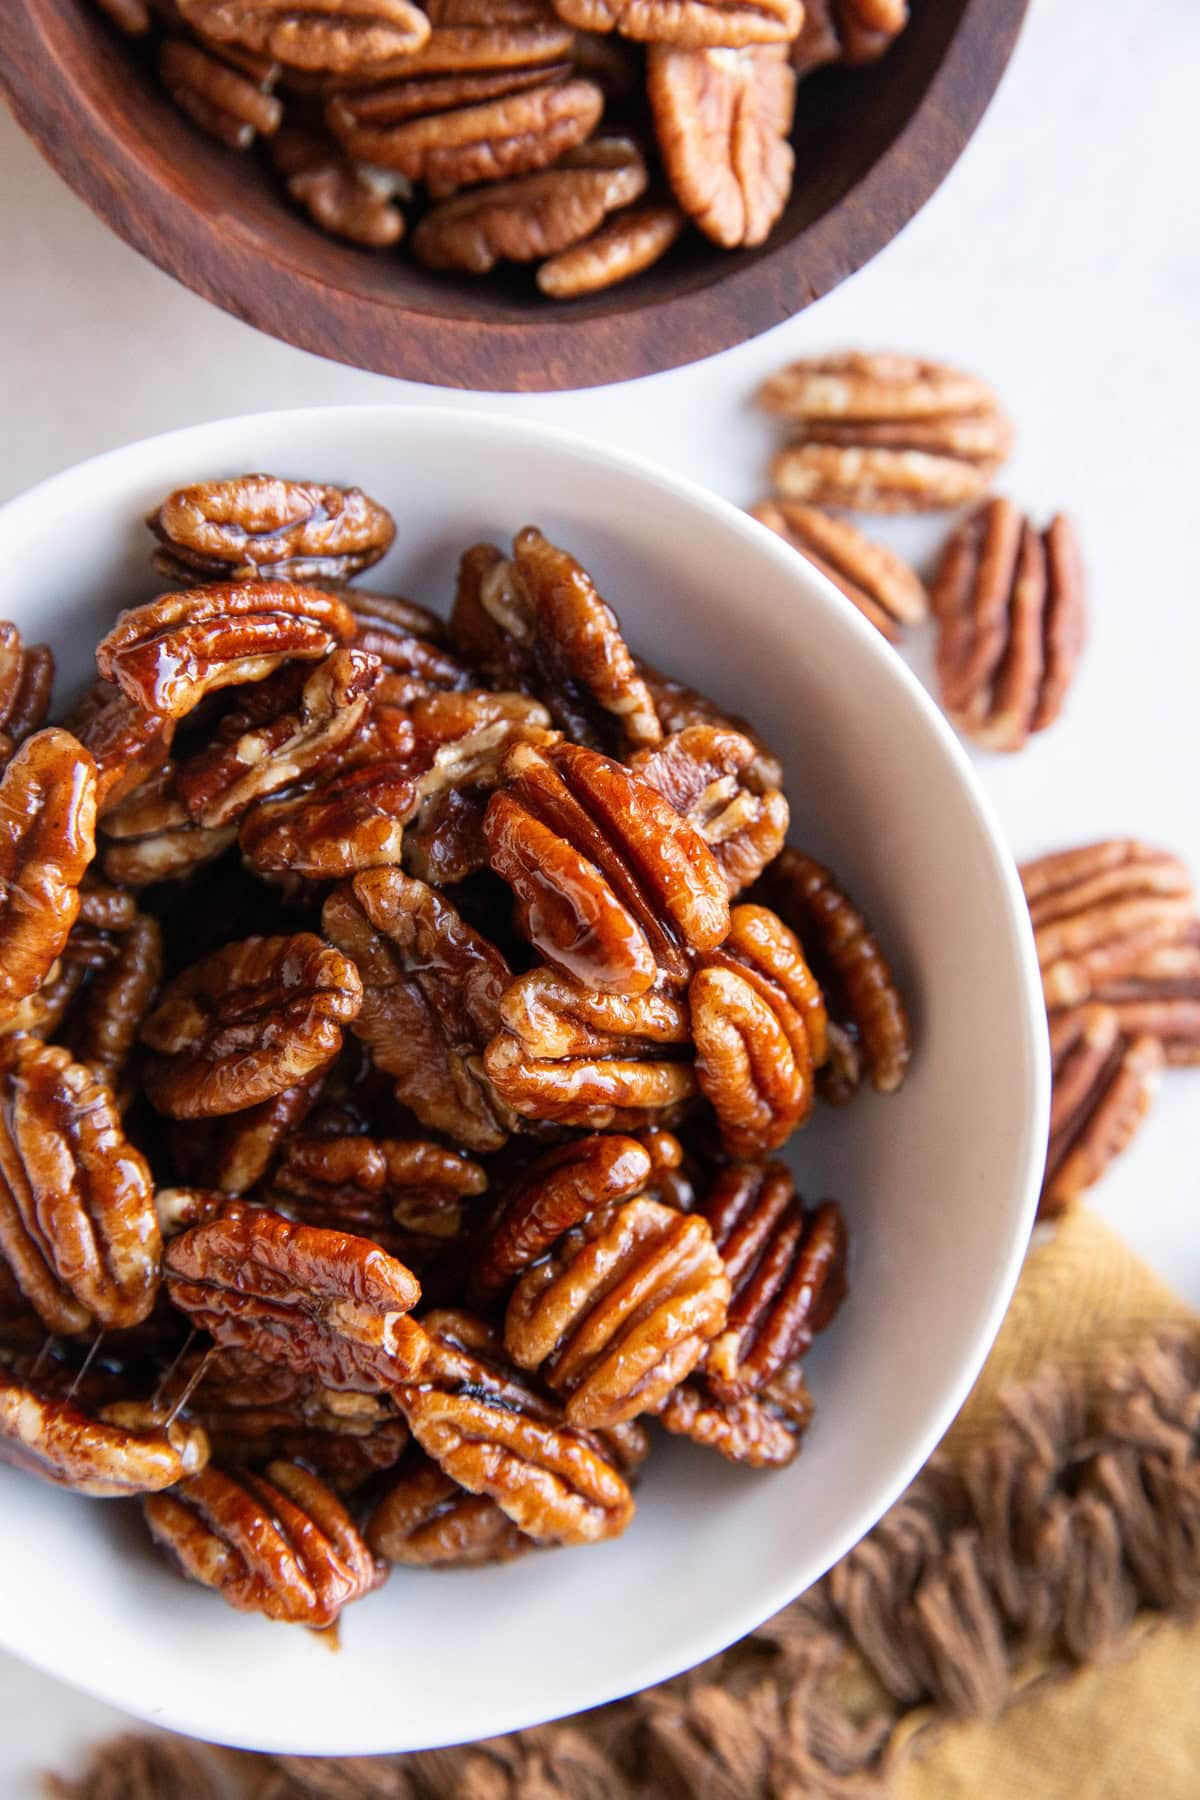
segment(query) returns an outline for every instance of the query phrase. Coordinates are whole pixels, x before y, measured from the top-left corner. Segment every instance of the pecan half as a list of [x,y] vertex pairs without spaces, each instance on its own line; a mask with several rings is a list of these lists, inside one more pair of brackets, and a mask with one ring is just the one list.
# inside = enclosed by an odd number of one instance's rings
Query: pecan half
[[650,694],[623,637],[616,614],[598,592],[589,574],[573,556],[554,545],[535,527],[527,527],[515,536],[511,560],[490,544],[474,545],[461,559],[450,630],[459,649],[497,685],[533,694],[546,705],[553,721],[578,743],[620,755],[659,742],[662,733]]
[[801,28],[804,10],[798,0],[555,0],[556,9],[564,19],[580,30],[604,33],[614,30],[631,39],[690,48],[785,43],[793,39]]
[[106,840],[99,860],[106,876],[114,882],[136,888],[183,877],[221,855],[237,838],[237,824],[213,828],[201,828],[191,818],[175,790],[176,765],[168,759],[154,774],[106,811],[101,825]]
[[807,74],[830,63],[859,65],[877,60],[884,55],[908,22],[908,0],[805,0],[803,25],[792,47],[792,61],[799,74]]
[[278,77],[278,65],[264,58],[253,72],[244,66],[235,66],[206,47],[182,39],[166,38],[159,49],[158,68],[160,79],[176,105],[207,133],[234,150],[247,150],[258,136],[268,137],[278,130],[283,116],[282,102],[271,92]]
[[484,72],[510,67],[522,68],[561,62],[572,54],[573,34],[545,0],[429,0],[425,8],[433,29],[422,49],[373,74],[378,79],[407,75],[432,75]]
[[782,43],[742,49],[677,48],[654,42],[647,52],[647,87],[665,172],[679,205],[707,236],[723,248],[752,247],[763,243],[785,208],[793,184],[794,154],[789,137],[794,110],[795,76]]
[[812,1402],[801,1371],[794,1365],[777,1376],[763,1391],[732,1402],[713,1395],[697,1377],[674,1389],[657,1416],[666,1430],[720,1453],[728,1461],[752,1467],[784,1467],[794,1459],[812,1416]]
[[674,204],[653,201],[616,213],[591,236],[545,260],[538,269],[536,278],[539,291],[553,299],[570,300],[602,291],[631,278],[657,263],[674,245],[687,224],[683,215]]
[[219,43],[231,43],[259,54],[271,56],[288,67],[339,74],[369,71],[372,67],[420,49],[430,34],[429,19],[411,0],[175,0],[182,19],[202,36]]
[[1167,1065],[1192,1066],[1200,1065],[1200,921],[1193,921],[1176,941],[1151,946],[1131,960],[1119,979],[1101,981],[1092,991],[1092,998],[1110,1008],[1117,1016],[1127,1038],[1150,1035],[1161,1041]]
[[0,1364],[0,1462],[90,1498],[122,1498],[165,1489],[201,1470],[208,1458],[208,1443],[202,1427],[182,1419],[164,1423],[150,1406],[119,1402],[92,1415],[70,1400],[25,1384]]
[[319,1095],[326,1071],[323,1066],[293,1086],[254,1106],[223,1118],[177,1122],[172,1135],[172,1153],[180,1174],[189,1181],[233,1195],[244,1194],[264,1178],[273,1163],[282,1141],[304,1120]]
[[1106,1006],[1088,1005],[1057,1016],[1050,1024],[1053,1079],[1049,1145],[1039,1215],[1056,1216],[1102,1177],[1111,1163],[1128,1145],[1148,1111],[1158,1087],[1164,1062],[1162,1045],[1152,1036],[1124,1037],[1118,1015]]
[[81,696],[67,714],[65,725],[94,758],[97,772],[97,817],[103,818],[151,778],[168,758],[176,723],[137,704],[110,681],[97,679]]
[[797,437],[777,454],[771,466],[774,484],[783,498],[882,513],[939,510],[981,500],[993,475],[1011,451],[1012,431],[990,387],[970,374],[899,353],[847,352],[792,364],[767,381],[758,393],[761,405],[797,424]]
[[22,742],[42,725],[49,706],[55,671],[54,656],[45,644],[26,645],[18,628],[10,622],[0,620],[0,762],[7,761]]
[[706,725],[695,725],[673,734],[656,748],[637,753],[630,761],[631,769],[661,793],[709,846],[722,873],[731,899],[755,881],[783,847],[789,821],[789,808],[782,790],[761,781],[756,746],[740,733]]
[[638,661],[637,667],[648,688],[665,735],[675,735],[692,726],[705,725],[736,733],[748,739],[756,749],[756,760],[752,768],[753,777],[763,788],[780,787],[783,781],[782,765],[778,757],[762,740],[747,720],[720,708],[706,695],[670,677],[643,661]]
[[353,961],[309,932],[287,936],[251,938],[225,946],[175,977],[142,1027],[142,1041],[159,1054],[146,1065],[145,1089],[156,1109],[174,1118],[198,1118],[237,1112],[282,1093],[331,1059],[341,1047],[343,1026],[353,1021],[362,1003],[362,985]]
[[278,1212],[311,1224],[352,1231],[390,1247],[401,1244],[406,1233],[421,1233],[438,1238],[456,1237],[467,1213],[463,1202],[479,1197],[488,1187],[484,1168],[461,1153],[424,1140],[342,1135],[293,1134],[284,1143],[279,1162],[262,1196]]
[[937,668],[942,704],[953,722],[977,743],[992,749],[1015,751],[1059,717],[1086,635],[1086,607],[1082,567],[1073,526],[1062,514],[1039,534],[1008,499],[990,500],[956,530],[944,548],[932,588],[933,610],[939,626]]
[[388,511],[357,488],[291,481],[269,474],[248,474],[226,480],[200,483],[174,490],[146,521],[161,546],[155,561],[160,573],[174,579],[207,581],[217,576],[240,581],[271,578],[301,582],[343,580],[377,562],[392,545],[396,528]]
[[519,1530],[491,1497],[468,1492],[423,1453],[413,1459],[390,1480],[364,1526],[366,1539],[374,1553],[388,1563],[422,1567],[476,1567],[510,1560],[533,1548],[532,1540]]
[[65,945],[79,910],[79,885],[94,853],[96,774],[91,756],[68,732],[50,727],[26,739],[0,776],[0,1020],[11,1016],[25,999],[34,994]]
[[114,1093],[119,1095],[128,1063],[161,978],[162,966],[161,928],[155,918],[140,913],[118,939],[112,961],[95,972],[70,1015],[65,1036],[75,1059],[91,1069]]
[[442,895],[393,868],[375,868],[355,876],[329,896],[322,915],[324,931],[353,959],[363,983],[363,1004],[352,1029],[368,1048],[377,1068],[394,1079],[396,1097],[429,1129],[439,1130],[472,1151],[498,1149],[508,1130],[488,1083],[475,1061],[499,1026],[499,1000],[510,974],[502,954],[469,926]]
[[171,594],[125,612],[96,649],[99,673],[118,683],[128,697],[149,710],[175,719],[186,715],[206,693],[231,685],[263,679],[288,659],[318,661],[355,636],[354,615],[337,595],[275,579],[203,585]]
[[405,193],[405,184],[387,171],[362,166],[346,155],[331,136],[289,124],[272,136],[270,150],[272,163],[283,177],[288,195],[325,231],[366,248],[379,249],[393,247],[404,235],[406,218],[394,200]]
[[733,1287],[726,1329],[709,1350],[704,1373],[711,1390],[722,1400],[736,1401],[762,1389],[778,1372],[804,1355],[816,1334],[830,1323],[845,1295],[846,1230],[839,1206],[830,1200],[809,1213],[797,1198],[790,1170],[778,1163],[732,1165],[719,1171],[700,1209],[709,1225]]
[[52,1332],[75,1334],[95,1328],[124,1329],[148,1317],[157,1293],[161,1244],[149,1171],[143,1156],[125,1139],[112,1095],[87,1067],[73,1062],[68,1051],[22,1034],[0,1038],[0,1248],[25,1296]]
[[551,1149],[531,1162],[505,1196],[502,1209],[478,1255],[473,1279],[479,1294],[495,1294],[542,1256],[569,1230],[596,1212],[639,1194],[651,1177],[653,1166],[649,1152],[633,1138],[619,1135],[592,1135]]
[[376,1588],[385,1576],[336,1495],[314,1474],[295,1463],[276,1460],[260,1475],[243,1469],[235,1473],[211,1467],[144,1503],[145,1520],[156,1542],[185,1576],[216,1590],[230,1606],[278,1621],[323,1629],[333,1624],[344,1606]]
[[468,1314],[438,1311],[424,1320],[431,1344],[419,1381],[399,1385],[394,1392],[418,1444],[462,1488],[491,1498],[521,1531],[538,1542],[591,1543],[621,1534],[635,1510],[629,1487],[597,1439],[567,1423],[558,1407],[538,1394],[505,1363],[493,1333]]
[[261,1208],[228,1201],[224,1216],[183,1232],[167,1244],[163,1265],[171,1302],[224,1347],[251,1351],[265,1360],[281,1363],[331,1389],[371,1393],[419,1369],[425,1348],[423,1333],[407,1315],[420,1297],[419,1283],[404,1265],[364,1238],[298,1224]]
[[596,991],[633,996],[647,991],[661,975],[669,981],[685,981],[695,956],[718,945],[729,930],[726,883],[707,845],[656,790],[621,765],[580,746],[563,743],[542,751],[520,746],[509,755],[504,786],[491,798],[484,823],[492,869],[514,889],[518,927],[549,961]]
[[459,194],[435,206],[417,225],[411,242],[418,260],[432,268],[461,270],[473,274],[486,274],[500,261],[539,261],[589,237],[610,213],[638,199],[647,187],[645,161],[631,139],[597,137],[562,156],[554,167]]
[[922,622],[928,612],[928,596],[919,575],[897,554],[885,546],[873,542],[848,521],[801,501],[767,500],[750,509],[754,517],[794,547],[810,563],[826,576],[891,643],[899,642],[904,627]]

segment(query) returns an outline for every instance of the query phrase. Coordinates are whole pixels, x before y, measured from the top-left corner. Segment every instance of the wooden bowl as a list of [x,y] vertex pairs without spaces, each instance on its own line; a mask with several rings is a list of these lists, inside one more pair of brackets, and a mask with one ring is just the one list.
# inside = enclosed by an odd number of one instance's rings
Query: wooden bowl
[[588,386],[642,376],[717,353],[785,320],[836,286],[888,243],[940,184],[980,121],[1013,48],[1028,0],[912,0],[912,22],[883,61],[867,69],[825,71],[801,83],[795,139],[798,175],[787,210],[766,246],[753,252],[723,253],[694,234],[659,265],[607,293],[563,305],[538,296],[526,270],[484,278],[438,276],[394,252],[372,253],[329,239],[288,206],[267,169],[206,139],[179,113],[91,0],[25,0],[0,7],[0,82],[17,118],[65,180],[127,242],[192,289],[256,327],[310,351],[388,375],[474,390],[537,390]]

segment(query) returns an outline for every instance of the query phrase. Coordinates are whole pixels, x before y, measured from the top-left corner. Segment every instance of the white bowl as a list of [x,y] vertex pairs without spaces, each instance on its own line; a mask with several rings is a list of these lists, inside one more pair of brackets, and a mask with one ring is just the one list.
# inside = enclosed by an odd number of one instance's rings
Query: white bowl
[[445,606],[459,550],[534,520],[589,565],[639,651],[753,719],[786,760],[794,839],[834,866],[875,921],[913,1007],[917,1050],[901,1094],[825,1113],[793,1146],[803,1193],[841,1198],[852,1230],[851,1297],[808,1361],[818,1417],[798,1461],[784,1472],[753,1474],[675,1441],[655,1445],[629,1533],[604,1547],[539,1554],[503,1568],[447,1574],[397,1570],[383,1591],[347,1612],[338,1656],[311,1635],[233,1613],[208,1591],[184,1582],[146,1547],[136,1508],[81,1500],[0,1469],[0,1646],[134,1714],[193,1735],[247,1747],[312,1754],[387,1752],[472,1740],[599,1704],[668,1677],[727,1646],[816,1580],[871,1527],[929,1456],[967,1394],[1007,1307],[1031,1225],[1046,1133],[1049,1075],[1036,959],[1016,873],[969,764],[930,700],[882,639],[828,583],[760,525],[685,481],[547,428],[459,411],[332,407],[212,423],[128,446],[52,478],[0,512],[3,611],[55,647],[65,684],[84,678],[95,640],[117,609],[153,592],[143,515],[168,490],[187,481],[260,469],[360,484],[394,510],[398,543],[371,583]]

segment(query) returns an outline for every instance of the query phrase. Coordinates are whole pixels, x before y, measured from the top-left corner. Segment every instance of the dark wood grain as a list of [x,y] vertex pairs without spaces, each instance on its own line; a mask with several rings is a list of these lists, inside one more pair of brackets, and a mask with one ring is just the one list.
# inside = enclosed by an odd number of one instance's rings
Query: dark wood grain
[[454,387],[498,391],[582,387],[629,379],[700,359],[764,331],[806,307],[858,269],[895,236],[939,185],[975,130],[1011,54],[1028,0],[913,0],[913,21],[884,61],[867,70],[825,72],[801,84],[796,132],[797,180],[786,214],[762,250],[730,255],[694,239],[633,282],[587,300],[556,306],[538,297],[524,270],[502,281],[440,278],[395,253],[370,254],[327,238],[292,211],[256,160],[221,150],[180,116],[88,0],[11,0],[0,6],[0,85],[16,117],[64,179],[128,243],[196,292],[257,327],[311,351],[381,373]]

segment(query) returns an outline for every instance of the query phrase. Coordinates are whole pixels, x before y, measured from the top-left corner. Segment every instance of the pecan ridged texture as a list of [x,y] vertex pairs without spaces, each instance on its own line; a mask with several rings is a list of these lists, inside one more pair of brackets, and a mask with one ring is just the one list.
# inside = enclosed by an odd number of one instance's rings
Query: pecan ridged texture
[[788,803],[780,787],[762,781],[755,744],[739,732],[697,724],[671,735],[655,748],[639,752],[629,766],[667,799],[709,846],[722,873],[731,899],[754,883],[783,847],[789,821]]
[[725,1400],[715,1396],[700,1377],[681,1384],[667,1398],[657,1417],[667,1432],[687,1438],[698,1445],[715,1450],[730,1462],[755,1468],[787,1466],[795,1457],[814,1410],[802,1372],[795,1365],[781,1372],[762,1392],[737,1400]]
[[373,1507],[365,1527],[365,1537],[374,1553],[388,1563],[419,1567],[476,1567],[511,1560],[533,1548],[533,1543],[488,1495],[469,1493],[424,1454],[415,1457],[391,1478]]
[[325,1629],[334,1623],[343,1607],[377,1587],[385,1576],[338,1498],[317,1476],[297,1463],[277,1460],[260,1473],[223,1470],[213,1466],[143,1503],[146,1522],[157,1544],[186,1576],[216,1590],[230,1606],[280,1622]]
[[827,577],[890,642],[899,642],[905,627],[920,623],[928,612],[929,598],[920,577],[900,556],[886,546],[872,542],[850,522],[804,502],[775,499],[761,502],[752,509],[753,516],[790,544]]
[[100,820],[154,776],[168,758],[176,724],[132,700],[113,683],[99,677],[80,697],[66,715],[65,726],[94,758],[97,774],[97,813]]
[[118,1096],[122,1096],[124,1077],[139,1036],[141,1026],[156,993],[162,974],[161,928],[152,916],[139,913],[118,939],[111,962],[96,970],[70,1014],[66,1026],[66,1040],[76,1060],[86,1065]]
[[796,79],[782,44],[767,44],[738,49],[692,49],[653,42],[647,54],[647,85],[657,140],[670,186],[681,208],[711,240],[726,249],[762,245],[785,208],[791,190],[795,158],[790,140]]
[[282,177],[289,197],[307,212],[314,223],[332,235],[369,249],[391,248],[403,238],[406,218],[395,201],[405,185],[387,171],[363,167],[347,156],[332,136],[300,126],[286,125],[272,137],[270,145],[271,162]]
[[617,1134],[588,1136],[556,1147],[535,1158],[505,1195],[503,1207],[478,1255],[473,1278],[477,1290],[484,1295],[495,1294],[547,1252],[570,1229],[598,1211],[638,1195],[651,1177],[653,1166],[649,1152],[633,1138]]
[[293,69],[341,74],[369,72],[373,67],[420,49],[430,34],[429,18],[410,0],[176,0],[181,17],[203,38],[269,56]]
[[10,622],[0,620],[0,763],[6,762],[21,743],[42,725],[49,705],[55,670],[53,653],[46,644],[26,645],[19,630]]
[[175,489],[149,517],[146,524],[160,544],[155,566],[169,578],[203,582],[222,576],[235,581],[271,577],[302,582],[343,580],[371,566],[387,552],[396,532],[390,513],[358,488],[290,481],[268,474],[248,474]]
[[909,21],[908,0],[805,0],[803,25],[791,48],[793,64],[799,75],[808,74],[821,67],[835,63],[857,66],[875,61],[884,55]]
[[27,738],[0,775],[0,1023],[36,991],[65,946],[79,909],[79,887],[95,849],[96,771],[91,755],[66,731],[50,727]]
[[685,228],[686,220],[678,208],[669,202],[650,200],[642,205],[619,210],[589,237],[548,258],[539,266],[536,279],[539,290],[551,299],[568,300],[607,290],[653,266],[671,249]]
[[24,1381],[0,1364],[0,1462],[90,1498],[123,1498],[166,1489],[204,1468],[209,1448],[203,1428],[183,1419],[168,1422],[147,1404],[115,1403],[92,1414],[70,1399],[42,1390],[35,1381]]
[[159,77],[176,105],[207,133],[232,149],[248,150],[258,136],[269,137],[280,127],[283,115],[282,103],[272,91],[279,72],[278,65],[265,58],[239,57],[240,66],[215,53],[215,48],[169,37],[160,46],[158,58]]
[[311,1132],[292,1134],[283,1144],[278,1164],[260,1196],[275,1210],[306,1223],[356,1232],[401,1255],[406,1234],[418,1233],[437,1238],[456,1238],[469,1211],[464,1204],[484,1194],[488,1179],[481,1165],[457,1151],[420,1139],[399,1139]]
[[801,27],[804,9],[799,0],[555,0],[556,9],[564,19],[580,30],[602,33],[614,31],[630,39],[694,49],[715,46],[737,47],[760,44],[782,44],[794,39]]
[[237,824],[208,828],[195,824],[175,790],[176,765],[169,758],[151,775],[105,812],[101,822],[102,840],[100,862],[106,877],[116,884],[138,888],[169,880],[178,880],[219,857],[237,838]]
[[254,1106],[288,1089],[334,1057],[342,1045],[342,1026],[352,1023],[362,1003],[362,985],[352,960],[310,932],[247,940],[225,946],[174,978],[142,1028],[142,1040],[157,1054],[146,1066],[145,1087],[157,1110],[179,1119],[218,1116]]
[[1154,1101],[1164,1063],[1163,1045],[1148,1035],[1125,1037],[1118,1015],[1109,1007],[1090,1004],[1054,1016],[1050,1028],[1053,1077],[1049,1146],[1038,1215],[1057,1216],[1098,1181],[1131,1141]]

